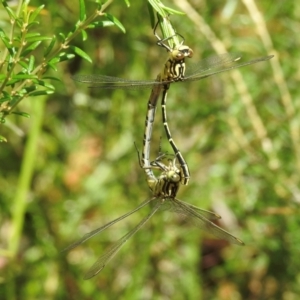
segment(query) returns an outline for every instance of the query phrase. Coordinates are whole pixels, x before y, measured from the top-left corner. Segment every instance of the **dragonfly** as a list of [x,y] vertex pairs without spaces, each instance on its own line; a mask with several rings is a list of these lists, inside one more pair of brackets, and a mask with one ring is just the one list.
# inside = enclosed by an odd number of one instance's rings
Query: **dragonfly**
[[138,89],[153,88],[147,106],[147,111],[146,126],[144,136],[144,149],[142,157],[143,162],[146,172],[151,173],[151,169],[149,168],[150,162],[148,150],[151,140],[152,128],[155,116],[157,102],[161,93],[163,98],[161,99],[162,108],[163,122],[167,138],[180,164],[183,174],[181,183],[187,186],[190,176],[188,166],[173,139],[168,125],[166,107],[167,95],[170,85],[178,83],[201,80],[208,77],[227,71],[261,62],[270,60],[274,55],[261,57],[248,61],[243,61],[241,55],[237,53],[227,53],[220,55],[212,56],[186,67],[185,59],[193,56],[193,50],[187,46],[182,44],[176,46],[172,49],[162,42],[158,44],[166,48],[169,53],[169,57],[155,80],[133,80],[97,74],[83,75],[77,75],[73,76],[73,80],[84,83],[89,84],[91,88],[110,89]]
[[[104,269],[108,263],[128,240],[141,229],[150,218],[158,211],[170,211],[183,216],[189,221],[199,228],[206,230],[219,238],[224,239],[234,244],[241,245],[245,245],[242,241],[217,225],[211,221],[222,218],[217,214],[197,207],[181,200],[176,197],[180,184],[182,173],[176,163],[176,156],[172,155],[172,159],[168,158],[168,165],[161,161],[166,158],[168,154],[160,154],[155,160],[151,162],[149,168],[161,171],[158,177],[150,176],[148,185],[151,187],[152,197],[146,200],[133,210],[110,222],[84,235],[82,238],[68,246],[62,251],[68,251],[82,244],[91,238],[102,232],[106,229],[130,216],[144,207],[151,204],[151,211],[131,230],[112,245],[108,249],[105,253],[101,255],[85,274],[84,279],[91,279]],[[139,160],[141,166],[141,161],[139,151],[138,154]]]

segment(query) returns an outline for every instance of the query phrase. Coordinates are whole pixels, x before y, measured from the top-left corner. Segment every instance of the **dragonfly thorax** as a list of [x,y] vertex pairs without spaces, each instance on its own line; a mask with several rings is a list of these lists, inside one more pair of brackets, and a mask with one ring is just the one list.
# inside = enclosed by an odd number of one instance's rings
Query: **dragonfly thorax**
[[169,58],[165,64],[162,76],[161,77],[163,81],[179,81],[183,79],[184,78],[185,70],[185,58],[188,57],[192,57],[193,53],[193,52],[188,46],[182,45],[169,52],[171,53],[170,54]]

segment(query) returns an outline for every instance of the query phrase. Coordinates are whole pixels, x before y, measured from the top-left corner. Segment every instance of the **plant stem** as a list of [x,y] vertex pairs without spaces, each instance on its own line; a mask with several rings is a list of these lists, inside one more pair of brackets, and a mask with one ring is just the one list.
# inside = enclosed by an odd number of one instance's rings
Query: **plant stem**
[[33,106],[32,121],[31,129],[29,133],[27,143],[26,142],[23,158],[18,182],[16,191],[16,195],[12,207],[12,227],[10,239],[8,243],[8,249],[11,257],[14,259],[18,250],[20,238],[22,231],[24,220],[24,216],[26,211],[28,191],[29,191],[33,173],[36,162],[36,158],[38,147],[38,140],[42,124],[43,117],[44,113],[44,108],[46,100],[46,95],[41,97],[36,97],[32,99]]

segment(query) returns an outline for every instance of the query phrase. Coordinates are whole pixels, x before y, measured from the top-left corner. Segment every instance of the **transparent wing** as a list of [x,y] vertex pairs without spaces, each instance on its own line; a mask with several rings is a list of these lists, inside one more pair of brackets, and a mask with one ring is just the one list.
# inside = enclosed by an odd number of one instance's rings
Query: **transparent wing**
[[192,217],[190,218],[194,218],[194,214],[191,214],[191,210],[195,211],[200,215],[207,219],[212,220],[216,220],[221,218],[221,216],[213,212],[211,212],[207,210],[202,209],[188,203],[182,201],[178,199],[167,198],[166,200],[160,208],[160,210],[165,210],[183,215],[187,218]]
[[111,259],[120,249],[143,225],[154,215],[161,205],[162,203],[159,198],[158,200],[157,198],[156,204],[152,209],[150,213],[138,223],[138,225],[133,228],[130,232],[125,235],[114,244],[107,250],[107,252],[100,256],[93,266],[89,269],[87,273],[85,274],[84,279],[89,279],[93,277],[99,273],[107,264]]
[[185,215],[188,221],[190,221],[196,226],[211,233],[217,237],[228,241],[234,244],[241,245],[245,244],[239,239],[223,229],[218,226],[209,220],[205,216],[207,212],[205,213],[200,209],[190,205],[178,199],[174,198],[167,198],[166,201],[175,202],[171,204],[171,205],[177,208],[173,211]]
[[145,206],[155,199],[154,197],[146,200],[136,208],[133,210],[114,220],[101,227],[98,228],[86,234],[80,239],[70,245],[61,251],[68,251],[74,248],[88,240],[94,236],[100,233],[104,230],[115,224],[131,215]]
[[[175,81],[164,81],[163,84],[200,80],[213,75],[237,68],[272,59],[273,55],[257,58],[251,61],[243,62],[240,54],[230,53],[220,55],[212,56],[204,59],[197,63],[191,65],[187,65],[185,76],[182,80],[174,82]],[[150,88],[156,85],[162,85],[162,82],[155,80],[132,80],[102,75],[76,75],[72,77],[75,81],[91,84],[91,87],[105,89],[141,89]]]
[[273,55],[257,58],[253,60],[244,62],[241,60],[241,56],[234,54],[224,54],[224,55],[212,57],[206,59],[191,67],[187,66],[187,70],[183,81],[193,81],[203,79],[210,76],[227,71],[249,65],[264,61],[270,60],[273,56]]
[[79,82],[91,84],[90,88],[113,89],[141,89],[150,88],[154,85],[161,85],[160,81],[154,80],[132,80],[115,77],[113,77],[102,75],[76,75],[72,77],[72,79]]

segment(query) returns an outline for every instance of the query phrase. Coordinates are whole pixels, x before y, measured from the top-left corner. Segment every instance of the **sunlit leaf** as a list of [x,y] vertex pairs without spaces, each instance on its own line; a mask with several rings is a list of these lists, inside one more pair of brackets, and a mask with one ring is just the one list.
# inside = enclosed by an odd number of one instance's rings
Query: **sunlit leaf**
[[87,27],[90,28],[95,28],[99,27],[101,28],[110,26],[114,26],[115,25],[112,21],[106,20],[104,21],[96,21],[92,23]]
[[11,55],[14,55],[14,51],[15,52],[13,48],[12,44],[10,44],[10,40],[9,39],[6,35],[4,31],[0,28],[0,37],[6,47]]
[[[7,142],[7,140],[4,136],[0,135],[0,142]],[[2,123],[3,123],[6,121],[3,122],[2,119],[2,117],[0,121]]]
[[75,46],[70,46],[70,50],[71,48],[74,52],[75,53],[86,60],[92,63],[92,59],[90,58],[88,54],[81,49]]
[[48,56],[51,51],[53,48],[55,44],[56,40],[56,36],[53,36],[51,41],[47,48],[45,49],[44,53],[44,57]]
[[79,0],[79,17],[80,21],[81,21],[85,20],[86,16],[85,3],[85,1],[83,0]]
[[18,115],[28,118],[30,118],[30,115],[28,113],[22,112],[16,112],[14,111],[10,113]]
[[163,6],[161,2],[156,0],[148,0],[148,1],[153,8],[157,13],[163,17],[167,17],[168,16],[167,13],[165,13],[164,9],[161,7]]
[[111,21],[124,33],[126,32],[126,31],[123,25],[122,24],[117,18],[110,14],[106,13],[105,16]]
[[23,51],[21,55],[24,56],[25,56],[34,50],[40,45],[41,41],[37,41],[35,42],[34,42]]
[[17,18],[17,16],[15,14],[7,4],[6,1],[2,1],[2,3],[4,7],[11,19],[16,20]]
[[29,59],[28,69],[28,73],[31,73],[32,72],[34,68],[35,58],[32,54]]
[[45,95],[49,95],[54,93],[54,91],[50,90],[39,90],[41,91],[36,91],[29,93],[29,96],[38,96]]
[[130,4],[129,0],[124,0],[124,1],[128,8],[129,6],[130,8]]
[[81,31],[82,39],[84,41],[86,41],[88,36],[86,31],[84,30]]
[[42,5],[40,6],[36,9],[34,10],[32,14],[30,14],[29,21],[29,23],[32,23],[39,14],[44,7],[46,5]]

